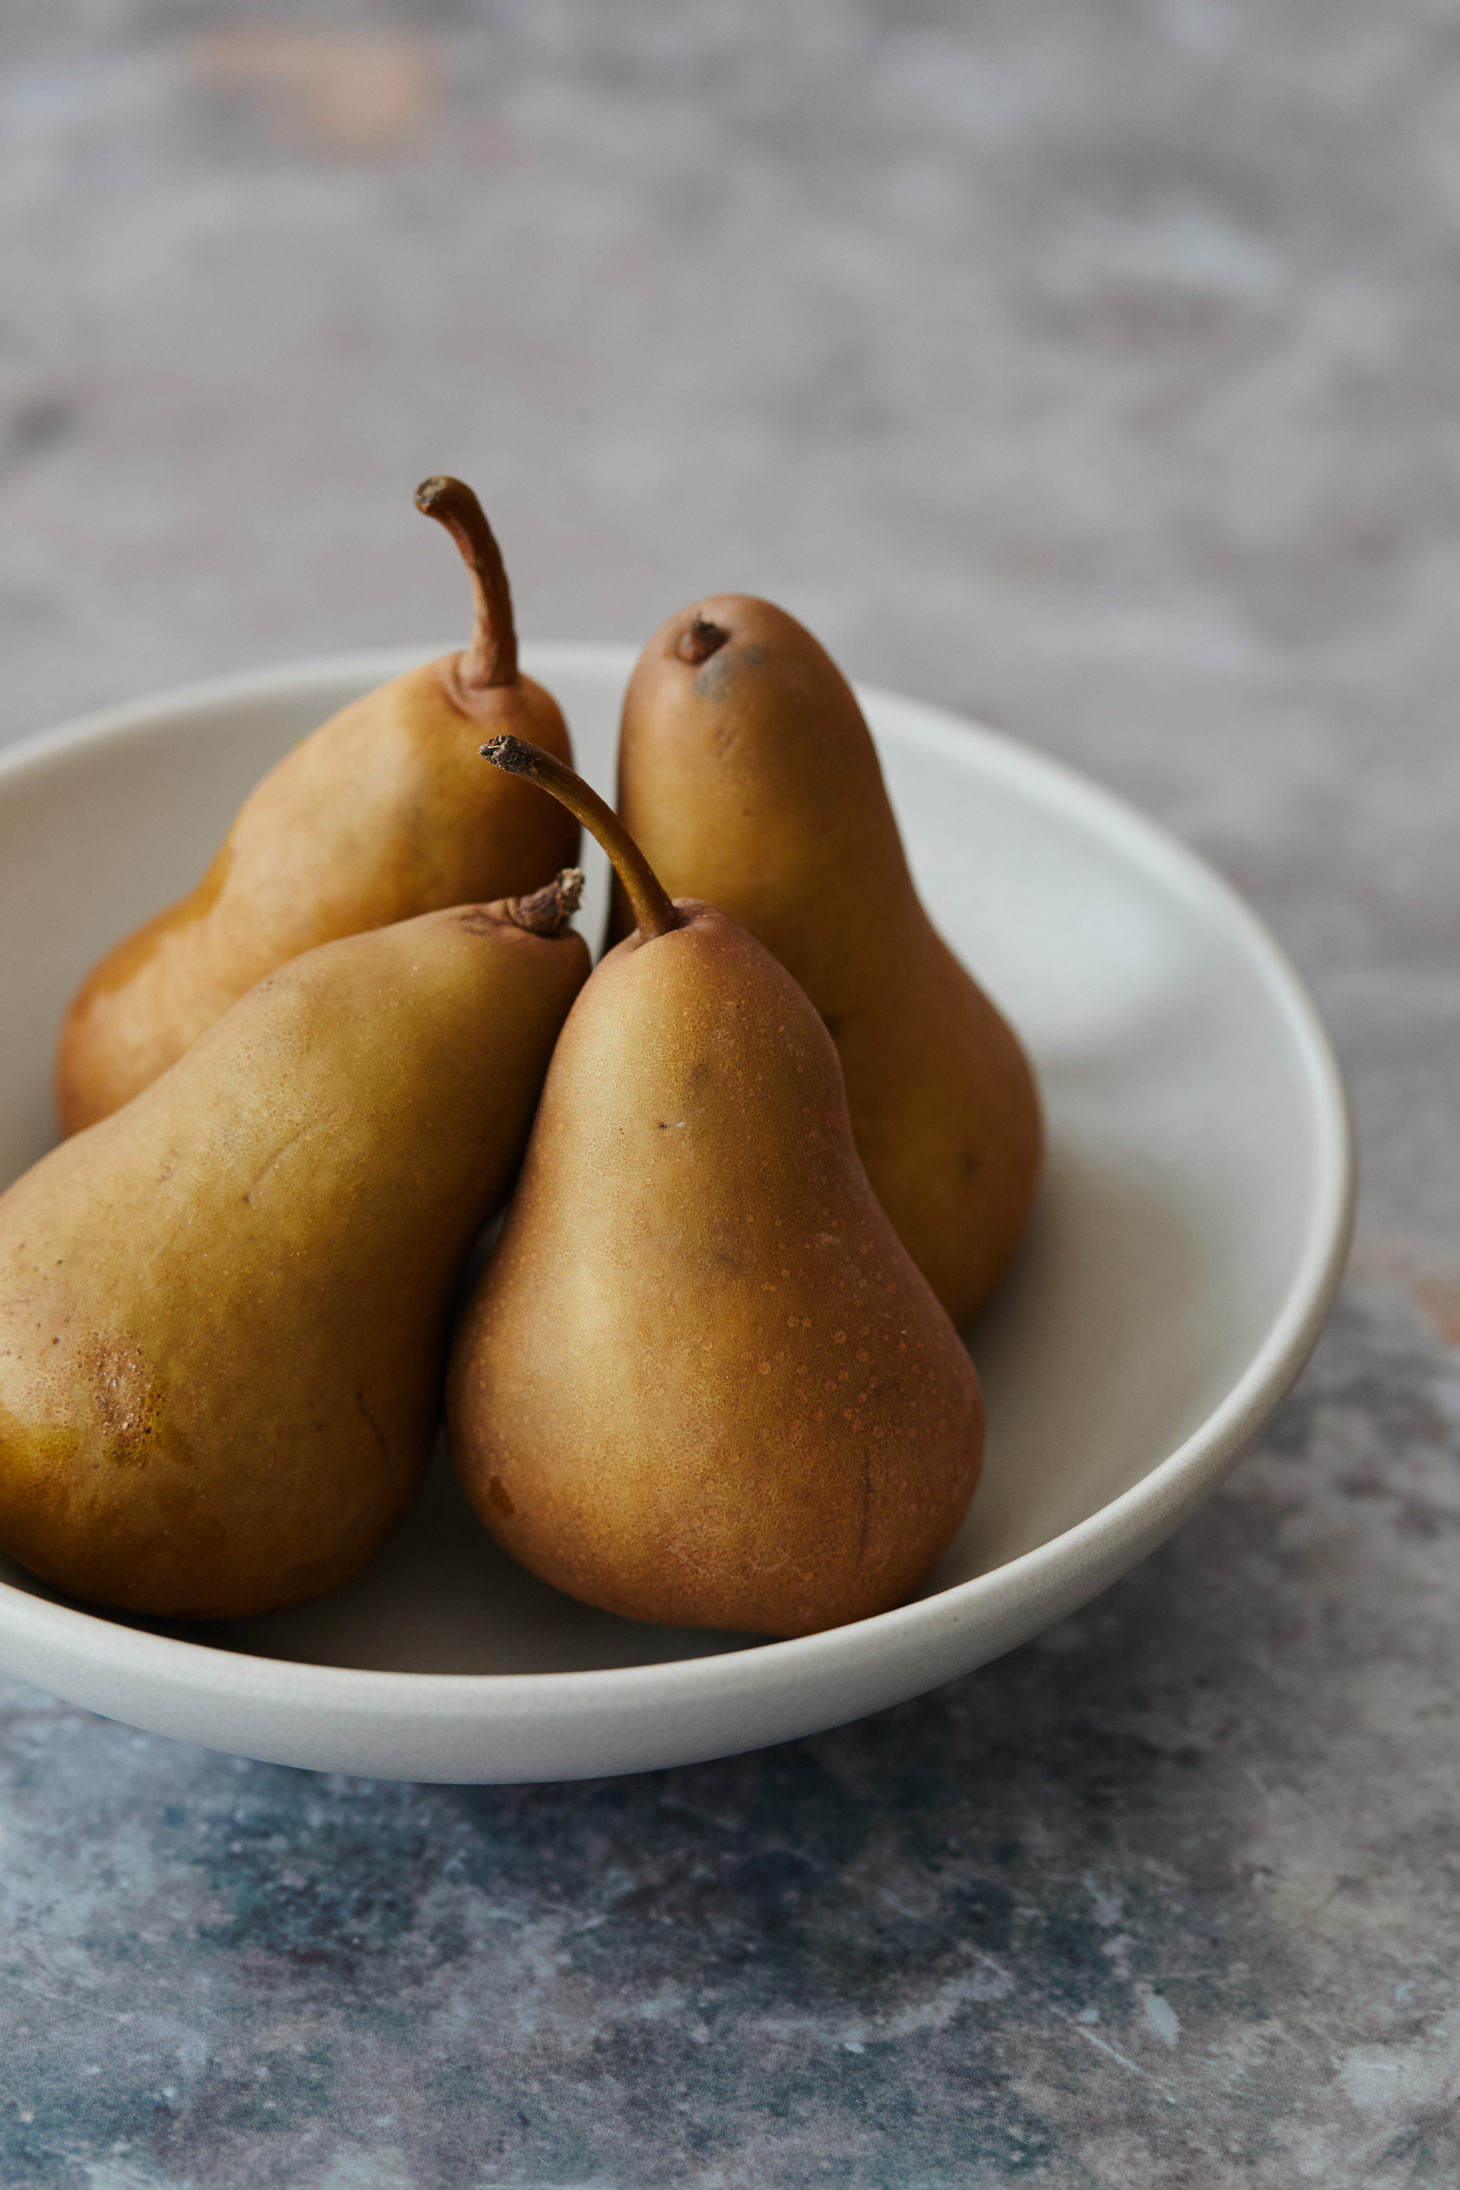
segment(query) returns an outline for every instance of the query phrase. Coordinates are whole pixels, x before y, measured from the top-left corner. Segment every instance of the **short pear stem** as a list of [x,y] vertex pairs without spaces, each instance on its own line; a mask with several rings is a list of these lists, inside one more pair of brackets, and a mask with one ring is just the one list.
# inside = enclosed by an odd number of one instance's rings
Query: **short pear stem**
[[500,734],[479,747],[481,755],[502,770],[534,782],[559,800],[597,840],[613,865],[628,898],[642,940],[649,941],[680,927],[684,922],[645,857],[613,809],[572,770],[545,750],[508,734]]
[[507,901],[508,916],[515,925],[540,936],[552,938],[560,934],[579,907],[585,878],[581,868],[563,869],[554,880],[530,895],[517,897]]
[[727,642],[729,635],[725,629],[696,612],[691,623],[680,635],[675,649],[680,658],[691,665],[697,666],[709,659]]
[[471,642],[458,658],[457,677],[467,692],[513,685],[518,679],[517,643],[510,590],[501,553],[478,499],[470,487],[454,477],[438,475],[423,481],[414,494],[417,508],[441,523],[454,539],[471,578],[475,601],[475,624]]

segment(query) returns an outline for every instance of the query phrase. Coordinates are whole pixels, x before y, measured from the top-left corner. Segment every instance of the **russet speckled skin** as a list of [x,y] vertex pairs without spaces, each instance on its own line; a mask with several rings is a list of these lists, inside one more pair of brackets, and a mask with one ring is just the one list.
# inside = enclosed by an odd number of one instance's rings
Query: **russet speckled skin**
[[404,674],[344,708],[284,758],[246,800],[205,878],[194,891],[117,945],[89,974],[68,1010],[57,1053],[57,1101],[63,1132],[72,1133],[106,1116],[147,1086],[263,975],[312,947],[443,907],[506,898],[529,891],[577,857],[578,827],[556,804],[480,765],[476,748],[484,736],[511,729],[570,761],[569,735],[554,699],[530,680],[466,692],[458,680],[454,654]]
[[48,1581],[88,1601],[166,1617],[228,1616],[297,1602],[339,1584],[365,1562],[403,1510],[434,1437],[449,1293],[475,1231],[508,1190],[558,1028],[589,966],[580,936],[529,934],[497,905],[454,908],[319,948],[269,975],[130,1106],[52,1151],[0,1198],[0,1547]]
[[538,1574],[587,1601],[641,1620],[792,1635],[839,1624],[897,1604],[937,1560],[960,1525],[979,1473],[984,1425],[978,1379],[957,1335],[874,1199],[853,1146],[836,1052],[816,1014],[781,966],[735,923],[708,906],[680,904],[686,923],[662,937],[622,942],[595,972],[560,1036],[503,1241],[468,1308],[454,1351],[447,1402],[456,1464],[474,1506],[499,1542]]
[[[703,600],[670,620],[644,649],[624,703],[617,809],[670,893],[694,893],[740,920],[795,976],[829,1026],[842,1061],[858,1153],[900,1237],[956,1323],[964,1323],[988,1297],[1016,1249],[1029,1213],[1043,1152],[1040,1107],[1032,1072],[1011,1028],[933,930],[915,892],[871,737],[849,685],[817,642],[794,619],[764,600],[730,594]],[[729,636],[700,664],[680,652],[698,618]],[[617,934],[631,926],[620,895],[614,914]]]

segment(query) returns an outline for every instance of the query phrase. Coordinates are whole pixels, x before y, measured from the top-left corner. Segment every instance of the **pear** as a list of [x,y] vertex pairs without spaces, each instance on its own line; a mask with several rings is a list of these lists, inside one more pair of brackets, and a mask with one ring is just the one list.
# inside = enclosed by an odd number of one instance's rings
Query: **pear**
[[703,902],[670,902],[610,810],[554,760],[503,738],[483,751],[566,798],[604,845],[623,881],[638,928],[599,963],[560,1034],[502,1240],[466,1306],[448,1374],[448,1422],[456,1466],[468,1497],[493,1536],[524,1565],[571,1595],[637,1620],[795,1636],[856,1619],[899,1603],[937,1561],[961,1523],[981,1466],[983,1419],[978,1377],[955,1331],[879,1206],[855,1151],[836,1051],[818,1015],[782,966],[738,923]]
[[403,1511],[435,1434],[450,1296],[470,1240],[512,1182],[555,1036],[590,963],[582,938],[562,926],[582,876],[570,876],[527,900],[452,908],[314,949],[265,977],[134,1102],[53,1150],[0,1197],[0,1547],[47,1582],[92,1603],[171,1618],[246,1615],[298,1602],[337,1585],[365,1562]]
[[[1030,1212],[1043,1150],[1040,1106],[1033,1074],[1012,1028],[934,930],[916,894],[870,733],[849,685],[812,635],[768,601],[730,595],[703,600],[670,620],[644,649],[623,704],[617,810],[669,892],[699,895],[739,920],[791,971],[824,1019],[841,1056],[856,1143],[875,1192],[915,1261],[956,1323],[964,1323],[987,1298],[1013,1256]],[[625,934],[630,921],[620,889],[612,932]]]
[[519,674],[510,592],[497,543],[470,488],[438,476],[417,489],[417,506],[451,531],[469,570],[477,605],[470,646],[401,675],[345,708],[287,754],[246,800],[205,876],[193,891],[115,947],[88,975],[70,1006],[59,1042],[55,1083],[62,1131],[71,1133],[109,1114],[151,1082],[259,979],[304,950],[438,907],[511,897],[577,858],[578,830],[563,810],[480,767],[475,748],[490,731],[517,730],[569,760],[569,735],[552,696]]

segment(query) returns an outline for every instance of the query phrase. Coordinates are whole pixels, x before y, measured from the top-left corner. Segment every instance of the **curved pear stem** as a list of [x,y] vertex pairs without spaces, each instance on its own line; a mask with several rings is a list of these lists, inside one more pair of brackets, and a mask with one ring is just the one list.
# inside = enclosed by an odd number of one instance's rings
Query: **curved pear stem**
[[447,475],[433,475],[415,489],[416,508],[440,522],[453,538],[470,574],[475,602],[475,625],[470,645],[457,657],[457,678],[467,692],[510,686],[518,681],[517,645],[510,590],[500,550],[475,493],[463,482]]
[[596,839],[610,860],[627,895],[641,937],[647,942],[682,926],[682,919],[642,852],[612,808],[571,769],[544,749],[505,733],[488,740],[479,749],[481,756],[506,772],[530,780],[558,799]]

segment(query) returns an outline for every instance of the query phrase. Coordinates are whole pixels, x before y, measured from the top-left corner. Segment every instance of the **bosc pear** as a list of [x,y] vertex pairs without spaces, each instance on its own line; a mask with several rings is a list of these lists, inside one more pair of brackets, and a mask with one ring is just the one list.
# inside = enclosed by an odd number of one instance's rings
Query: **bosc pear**
[[63,1132],[72,1133],[109,1114],[146,1087],[265,973],[312,947],[445,906],[503,899],[525,892],[577,858],[578,831],[565,811],[479,766],[476,747],[490,732],[516,731],[571,760],[568,731],[552,696],[519,673],[511,596],[499,548],[473,492],[457,479],[433,476],[416,489],[416,505],[452,533],[475,592],[475,627],[469,646],[403,674],[347,706],[292,750],[249,795],[200,884],[107,953],[78,989],[63,1026],[56,1061],[57,1106]]
[[[909,1251],[956,1323],[963,1324],[986,1300],[1014,1254],[1030,1211],[1043,1151],[1040,1106],[1032,1070],[1010,1025],[936,933],[916,893],[868,727],[849,684],[809,631],[768,601],[729,594],[701,601],[668,621],[644,649],[625,697],[619,753],[618,812],[668,891],[707,899],[744,924],[791,972],[823,1017],[841,1056],[856,1144],[875,1192]],[[632,922],[621,889],[616,894],[613,933],[626,934]]]
[[952,1325],[895,1235],[855,1155],[838,1056],[818,1015],[782,966],[737,923],[703,902],[670,902],[609,808],[550,757],[500,738],[483,752],[568,799],[614,860],[638,925],[592,973],[559,1037],[503,1237],[467,1305],[448,1371],[448,1421],[456,1466],[469,1499],[493,1536],[524,1565],[573,1596],[637,1620],[795,1636],[895,1606],[937,1562],[961,1523],[981,1467],[983,1420],[978,1377]]
[[0,1548],[47,1581],[90,1603],[171,1618],[246,1615],[298,1602],[343,1582],[364,1563],[404,1510],[435,1434],[451,1291],[474,1234],[510,1188],[556,1033],[590,965],[583,939],[564,925],[582,879],[574,873],[525,900],[446,909],[314,949],[267,976],[130,1105],[53,1150],[0,1197]]

